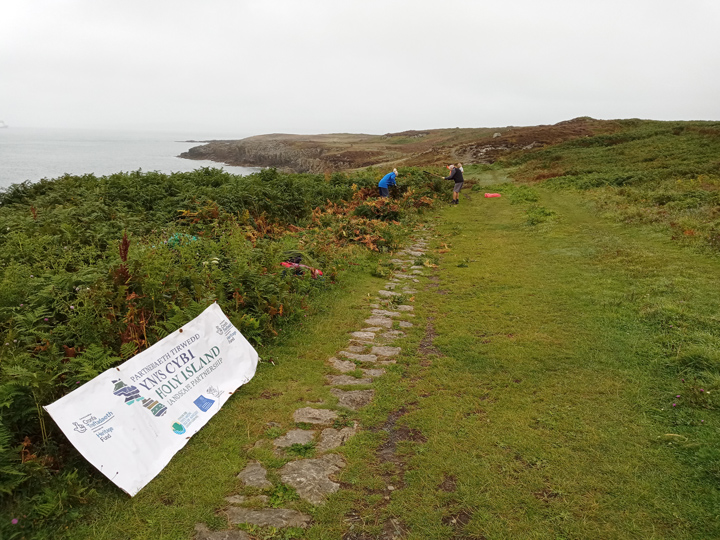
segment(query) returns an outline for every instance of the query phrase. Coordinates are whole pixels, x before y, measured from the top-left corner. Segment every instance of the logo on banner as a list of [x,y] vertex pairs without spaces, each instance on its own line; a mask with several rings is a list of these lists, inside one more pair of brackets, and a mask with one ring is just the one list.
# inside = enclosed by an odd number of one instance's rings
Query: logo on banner
[[220,325],[216,326],[216,332],[220,335],[224,334],[229,344],[235,341],[235,337],[238,333],[237,329],[234,328],[230,321],[226,319],[220,322]]
[[193,402],[202,412],[207,412],[215,402],[215,400],[210,399],[201,395]]
[[151,398],[144,398],[140,395],[140,391],[134,386],[127,386],[121,379],[111,381],[114,385],[113,394],[119,397],[124,397],[125,405],[131,405],[136,402],[141,402],[144,408],[148,409],[154,416],[159,417],[164,415],[167,411],[167,407],[160,402]]
[[74,427],[72,430],[81,434],[86,432],[89,429],[103,442],[110,439],[115,429],[109,424],[114,421],[115,417],[113,411],[107,411],[103,416],[99,417],[92,414],[88,414],[82,417],[77,421],[71,423]]
[[221,398],[223,393],[223,391],[218,388],[214,386],[210,386],[206,389],[206,393],[207,393],[217,398]]
[[205,426],[234,392],[254,375],[257,369],[258,355],[251,345],[231,323],[216,303],[206,309],[199,317],[183,325],[182,332],[176,331],[116,367],[110,368],[45,408],[57,426],[84,457],[113,483],[131,496],[136,494],[155,477],[190,439]]

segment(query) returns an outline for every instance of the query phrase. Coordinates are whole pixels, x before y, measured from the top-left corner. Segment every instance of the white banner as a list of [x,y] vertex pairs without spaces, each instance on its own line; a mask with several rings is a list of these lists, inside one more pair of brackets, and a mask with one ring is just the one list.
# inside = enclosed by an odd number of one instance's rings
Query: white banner
[[229,398],[231,393],[254,377],[258,359],[257,352],[231,323],[217,304],[213,304],[194,320],[120,366],[106,371],[81,387],[45,408],[68,438],[84,457],[119,487],[133,496],[158,474],[195,433],[199,431]]

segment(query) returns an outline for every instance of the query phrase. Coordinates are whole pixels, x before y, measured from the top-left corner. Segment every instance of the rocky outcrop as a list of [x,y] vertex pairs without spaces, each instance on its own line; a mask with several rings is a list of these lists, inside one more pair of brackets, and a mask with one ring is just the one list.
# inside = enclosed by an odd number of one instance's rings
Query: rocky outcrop
[[304,135],[275,134],[255,136],[239,140],[218,140],[194,147],[181,154],[181,158],[213,161],[230,165],[252,167],[272,167],[291,172],[319,173],[361,168],[376,165],[390,168],[394,166],[421,166],[444,165],[451,162],[476,163],[491,163],[508,153],[527,151],[539,147],[589,135],[614,131],[618,127],[612,122],[583,117],[551,125],[528,127],[447,129],[416,131],[407,131],[382,135],[352,134]]
[[214,161],[232,165],[254,167],[272,167],[291,170],[295,172],[322,172],[324,168],[322,157],[325,151],[321,146],[284,138],[270,138],[273,136],[260,136],[234,141],[212,141],[204,145],[194,147],[179,156],[183,158]]

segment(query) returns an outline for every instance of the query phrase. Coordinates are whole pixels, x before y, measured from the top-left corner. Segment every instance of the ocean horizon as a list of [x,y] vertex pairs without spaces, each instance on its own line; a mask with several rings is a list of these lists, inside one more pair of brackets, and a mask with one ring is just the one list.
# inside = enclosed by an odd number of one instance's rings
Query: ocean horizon
[[199,161],[176,157],[181,153],[208,140],[240,139],[249,136],[206,132],[176,132],[85,129],[35,128],[16,127],[0,128],[0,191],[12,185],[28,181],[32,183],[45,179],[53,179],[68,174],[75,175],[94,174],[99,177],[121,172],[137,171],[169,173],[190,171],[203,167],[220,168],[234,174],[246,175],[256,172],[259,168],[237,167],[205,160]]

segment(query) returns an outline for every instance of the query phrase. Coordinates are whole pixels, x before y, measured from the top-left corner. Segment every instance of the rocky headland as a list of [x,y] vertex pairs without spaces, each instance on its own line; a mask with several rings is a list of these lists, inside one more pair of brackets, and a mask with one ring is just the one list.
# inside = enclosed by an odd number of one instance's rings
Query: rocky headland
[[356,134],[295,135],[289,134],[266,134],[238,140],[214,140],[190,149],[179,156],[187,159],[208,160],[235,166],[258,167],[273,167],[290,172],[322,173],[328,171],[349,170],[372,166],[425,166],[446,164],[450,162],[477,163],[492,163],[500,157],[514,151],[527,150],[590,135],[615,131],[618,127],[615,122],[582,117],[552,125],[525,127],[436,129],[407,131],[382,135]]

